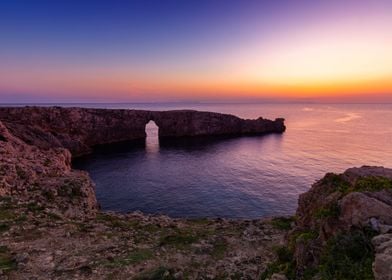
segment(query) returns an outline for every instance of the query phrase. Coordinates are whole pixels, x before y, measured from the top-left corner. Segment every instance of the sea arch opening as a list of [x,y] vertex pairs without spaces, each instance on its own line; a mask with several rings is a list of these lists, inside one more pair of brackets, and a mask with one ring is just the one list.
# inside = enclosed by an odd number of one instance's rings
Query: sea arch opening
[[155,153],[159,152],[159,128],[155,121],[151,120],[150,121],[146,123],[145,128],[146,138],[145,140],[146,152],[151,153]]

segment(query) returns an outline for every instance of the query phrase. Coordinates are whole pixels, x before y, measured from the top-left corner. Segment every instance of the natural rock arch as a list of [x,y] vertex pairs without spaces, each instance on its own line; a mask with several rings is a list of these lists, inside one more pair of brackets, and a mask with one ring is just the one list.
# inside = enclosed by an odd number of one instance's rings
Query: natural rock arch
[[184,137],[230,135],[234,136],[247,135],[259,135],[269,133],[281,133],[285,131],[284,119],[280,118],[273,120],[260,118],[252,120],[242,119],[232,115],[209,112],[204,112],[188,110],[162,111],[103,109],[50,107],[9,107],[0,109],[0,119],[12,133],[27,143],[32,144],[40,148],[48,149],[57,147],[69,149],[74,157],[92,152],[93,146],[146,138],[145,126],[150,120],[154,121],[159,128],[159,137]]
[[155,122],[155,121],[151,119],[151,120],[148,121],[145,126],[146,138],[152,137],[155,138],[155,137],[157,138],[159,137],[158,132],[159,134],[159,127]]

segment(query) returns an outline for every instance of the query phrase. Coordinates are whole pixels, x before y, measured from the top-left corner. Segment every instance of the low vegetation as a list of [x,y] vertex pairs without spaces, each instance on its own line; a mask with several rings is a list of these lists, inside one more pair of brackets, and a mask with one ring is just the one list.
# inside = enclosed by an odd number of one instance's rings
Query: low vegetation
[[0,271],[2,271],[6,273],[12,270],[15,270],[16,268],[16,262],[13,258],[7,246],[0,246]]
[[142,273],[141,274],[134,278],[134,280],[172,280],[176,279],[173,275],[173,274],[172,270],[162,266],[150,270]]
[[323,279],[329,280],[336,279],[359,280],[374,279],[372,269],[372,263],[374,260],[374,250],[370,240],[373,236],[373,233],[365,229],[366,230],[358,230],[348,233],[339,235],[329,240],[327,245],[321,256],[320,263],[318,270]]
[[355,190],[358,191],[367,191],[371,192],[380,191],[386,189],[392,190],[392,180],[384,177],[376,176],[366,176],[368,177],[359,178],[356,183],[355,186]]
[[295,218],[293,217],[276,217],[271,220],[271,225],[280,230],[289,230],[292,228],[292,224],[295,220]]
[[[276,251],[276,261],[268,266],[260,279],[266,279],[275,273],[284,273],[288,279],[321,279],[325,280],[344,279],[374,279],[372,267],[375,257],[374,249],[371,240],[377,234],[367,227],[346,231],[330,228],[336,224],[341,213],[339,202],[343,197],[352,192],[374,192],[386,190],[392,190],[392,180],[384,177],[376,176],[360,176],[349,180],[343,175],[338,175],[330,173],[318,182],[316,190],[319,196],[326,197],[325,202],[321,200],[303,212],[301,217],[305,222],[291,231],[288,236],[287,247],[279,247]],[[291,230],[291,219],[276,218],[270,223],[276,228]],[[330,229],[329,233],[325,234],[324,229]],[[325,235],[318,235],[321,231]],[[311,221],[307,221],[304,217]]]
[[114,258],[106,263],[105,266],[110,267],[121,267],[129,265],[133,265],[153,258],[153,252],[149,249],[138,249],[122,257],[118,257]]
[[196,233],[188,230],[177,230],[173,233],[169,234],[162,237],[159,243],[160,246],[171,246],[176,248],[177,249],[184,249],[189,246],[193,243],[195,243],[199,240],[199,236],[195,234]]
[[349,184],[351,183],[344,179],[343,175],[339,175],[331,173],[328,173],[320,182],[327,187],[330,187],[330,193],[337,191],[341,192],[342,196],[352,192],[373,192],[380,191],[386,189],[392,190],[392,180],[388,178],[379,176],[366,176],[358,178],[354,184]]
[[338,204],[336,202],[334,203],[330,203],[332,204],[319,208],[314,214],[315,218],[319,219],[330,218],[336,218],[338,217],[340,213],[340,209]]
[[59,196],[66,197],[70,197],[71,199],[76,198],[83,196],[83,193],[81,189],[83,182],[81,182],[78,180],[74,180],[66,179],[61,187],[58,188],[57,192]]
[[[261,276],[261,280],[270,278],[273,273],[283,273],[289,280],[300,279],[311,279],[317,275],[316,279],[331,280],[339,279],[344,280],[359,280],[374,279],[372,268],[372,264],[374,260],[374,249],[371,243],[371,239],[375,234],[366,228],[362,230],[357,230],[344,234],[337,235],[329,240],[326,247],[322,251],[319,265],[315,267],[309,267],[300,273],[302,275],[296,275],[296,264],[293,255],[293,248],[284,246],[276,248],[276,261],[270,264]],[[296,239],[298,241],[314,240],[318,235],[313,232],[305,232],[298,235]]]
[[295,262],[293,258],[293,252],[285,246],[280,246],[275,248],[276,256],[277,256],[276,261],[268,265],[266,269],[262,274],[260,278],[260,280],[268,279],[275,273],[280,273],[285,274],[288,279],[295,279]]

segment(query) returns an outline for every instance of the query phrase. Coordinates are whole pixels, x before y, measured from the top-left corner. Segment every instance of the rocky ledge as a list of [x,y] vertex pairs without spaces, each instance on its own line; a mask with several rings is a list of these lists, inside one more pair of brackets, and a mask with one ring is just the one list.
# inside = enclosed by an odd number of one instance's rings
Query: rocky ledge
[[[392,170],[379,167],[352,168],[341,174],[328,174],[299,198],[299,206],[295,216],[268,219],[252,220],[201,219],[197,220],[174,219],[164,216],[151,216],[140,213],[132,213],[125,215],[100,212],[95,196],[93,183],[86,172],[71,169],[71,156],[89,152],[95,144],[109,143],[112,135],[117,140],[126,140],[143,134],[124,133],[138,120],[130,118],[139,114],[145,124],[145,111],[131,111],[47,108],[1,109],[0,126],[0,279],[268,279],[392,279]],[[283,121],[253,121],[256,127],[258,122],[274,126],[283,126]],[[214,121],[207,121],[208,125],[200,125],[215,132],[222,130],[210,127]],[[196,116],[196,112],[180,111],[182,114]],[[105,117],[105,111],[118,117]],[[241,125],[241,133],[250,132]],[[226,115],[212,115],[226,120]],[[99,131],[98,126],[104,127],[105,132]],[[159,126],[158,117],[153,118]]]
[[392,280],[392,169],[377,167],[364,166],[360,168],[350,168],[342,174],[329,173],[323,178],[314,184],[310,190],[299,197],[299,203],[296,215],[292,218],[296,224],[286,237],[286,247],[279,252],[278,259],[267,270],[266,275],[270,276],[274,273],[288,279],[369,279]]

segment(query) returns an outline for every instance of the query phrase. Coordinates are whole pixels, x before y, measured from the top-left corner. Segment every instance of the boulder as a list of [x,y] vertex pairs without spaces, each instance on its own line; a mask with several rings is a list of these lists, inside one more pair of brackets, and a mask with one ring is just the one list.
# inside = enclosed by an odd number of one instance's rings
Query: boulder
[[[351,234],[359,230],[366,239],[369,235],[368,230],[373,230],[373,234],[382,234],[372,240],[375,247],[375,259],[373,268],[376,279],[391,279],[391,258],[390,241],[384,241],[391,236],[384,233],[392,232],[392,169],[380,167],[363,166],[359,168],[350,168],[342,174],[334,174],[330,173],[314,184],[308,192],[300,195],[296,216],[296,225],[289,237],[294,247],[294,256],[297,267],[297,274],[300,278],[303,272],[310,268],[317,268],[324,250],[328,245],[329,240]],[[307,237],[305,242],[299,237],[301,236]]]
[[375,248],[376,255],[375,256],[375,260],[373,264],[373,270],[374,276],[376,280],[392,280],[392,234],[383,234],[377,236],[373,238],[372,242]]

